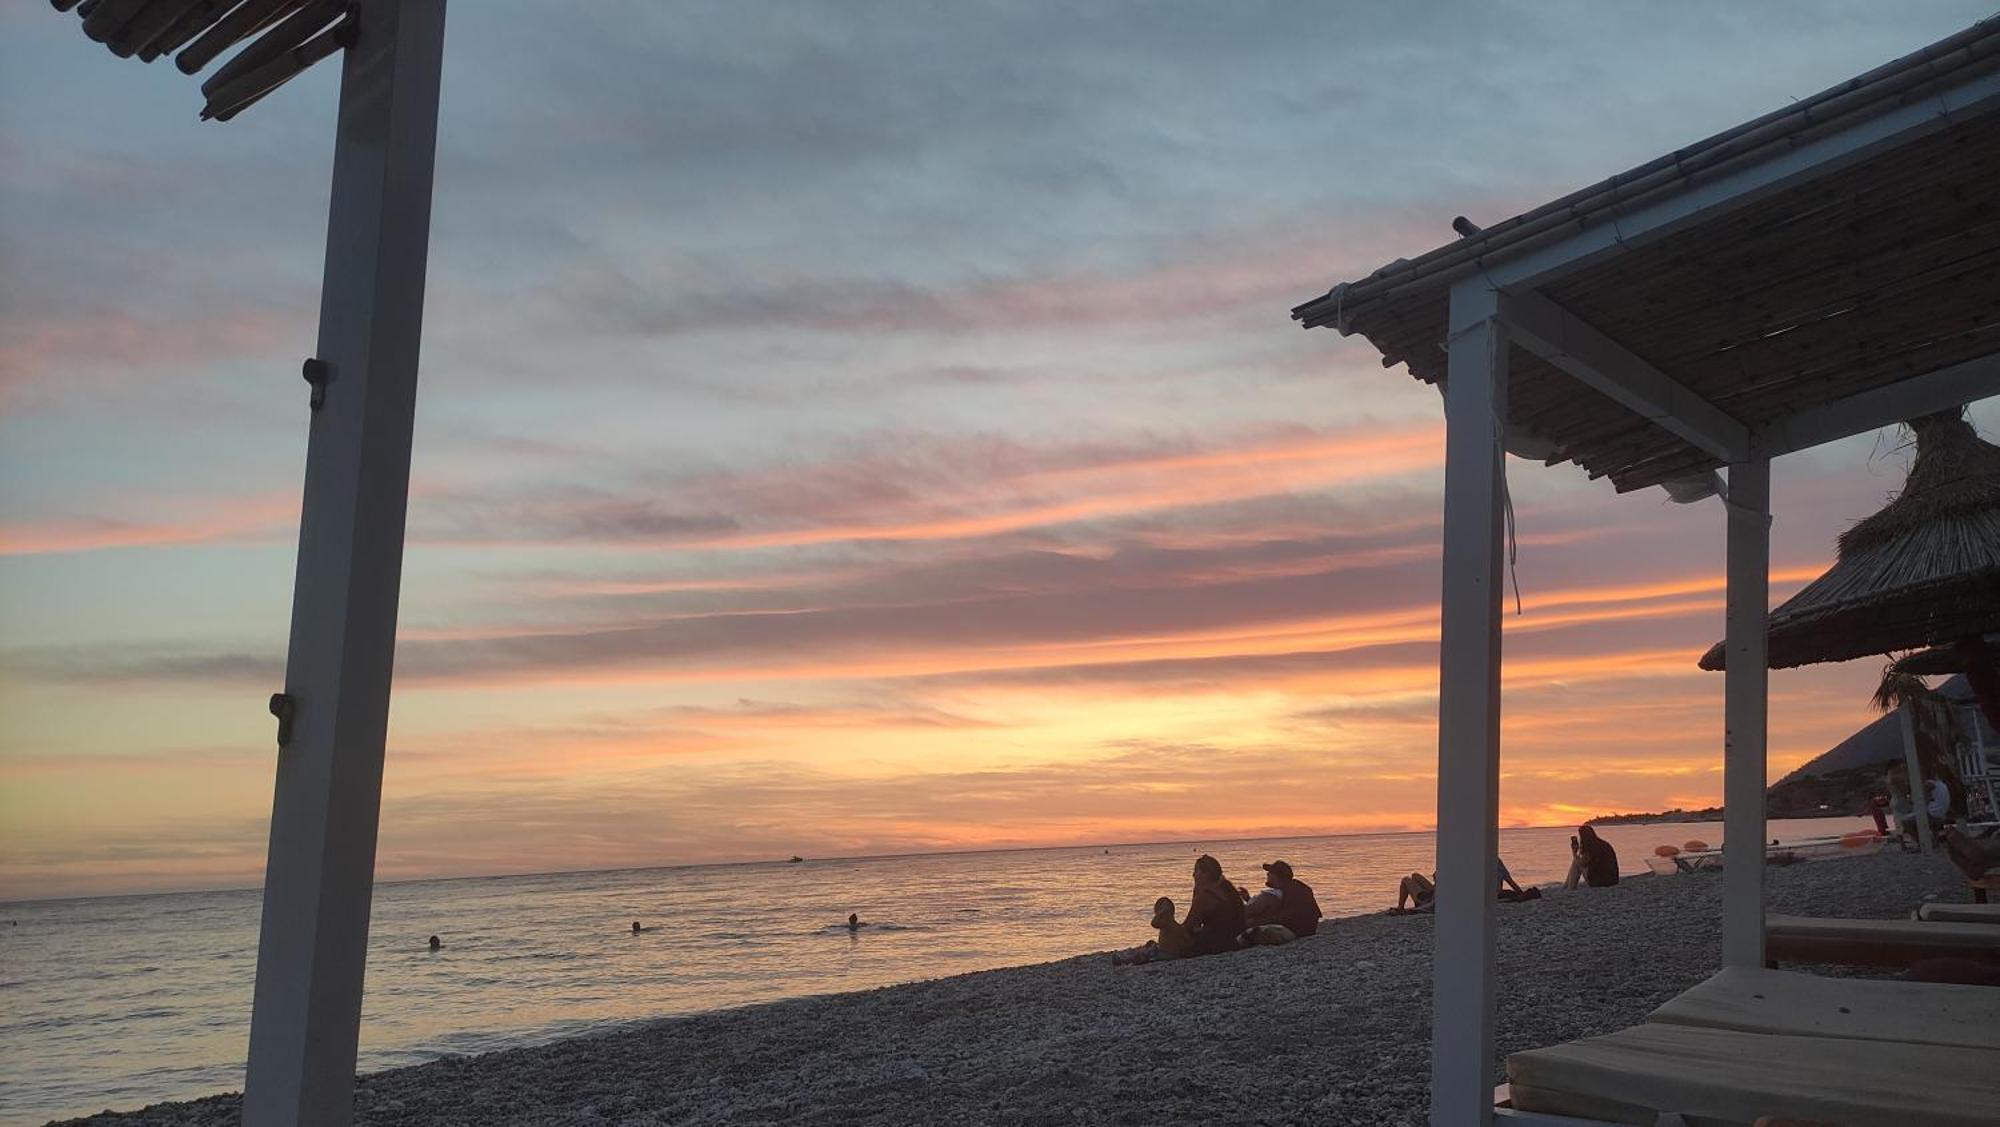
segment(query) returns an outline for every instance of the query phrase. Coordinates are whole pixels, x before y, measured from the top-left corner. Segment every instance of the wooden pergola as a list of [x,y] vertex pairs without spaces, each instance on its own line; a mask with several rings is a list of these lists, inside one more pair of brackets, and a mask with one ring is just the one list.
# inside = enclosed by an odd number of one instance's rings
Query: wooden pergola
[[1493,1120],[1495,904],[1505,453],[1575,464],[1623,492],[1661,484],[1683,500],[1721,492],[1727,529],[1723,962],[1728,969],[1763,967],[1770,461],[1786,454],[2000,393],[2000,19],[1992,19],[1838,86],[1486,229],[1458,220],[1459,240],[1338,286],[1291,311],[1303,325],[1365,335],[1384,359],[1443,389],[1447,424],[1439,719],[1438,854],[1431,1122],[1454,1127]]
[[317,348],[303,365],[309,434],[285,689],[270,699],[279,743],[243,1106],[244,1123],[340,1127],[351,1119],[403,546],[426,267],[446,0],[51,0],[56,11],[76,10],[84,33],[117,56],[147,63],[170,57],[184,74],[199,74],[227,51],[243,46],[202,81],[202,120],[229,121],[325,58],[343,54]]

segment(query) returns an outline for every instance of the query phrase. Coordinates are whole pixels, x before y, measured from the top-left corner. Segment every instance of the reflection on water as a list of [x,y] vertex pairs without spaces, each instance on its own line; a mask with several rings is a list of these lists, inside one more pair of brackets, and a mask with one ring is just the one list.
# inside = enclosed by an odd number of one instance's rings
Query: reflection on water
[[[380,886],[375,897],[360,1062],[362,1072],[544,1040],[641,1019],[1036,962],[1134,944],[1148,937],[1153,898],[1170,894],[1184,912],[1193,856],[1212,851],[1238,884],[1261,884],[1257,863],[1281,857],[1293,863],[1329,915],[1357,914],[1393,904],[1398,876],[1432,868],[1433,835],[1422,833],[1060,849],[413,882]],[[0,1118],[14,1124],[240,1088],[257,939],[259,894],[237,891],[0,905]],[[1503,830],[1502,854],[1522,883],[1558,882],[1568,869],[1568,829]],[[1641,872],[1654,844],[1698,838],[1720,843],[1719,824],[1604,827],[1628,874]],[[1773,823],[1772,835],[1789,839],[1859,828],[1865,819]],[[867,923],[856,935],[845,926],[850,911]],[[431,934],[443,937],[442,950],[426,949]]]

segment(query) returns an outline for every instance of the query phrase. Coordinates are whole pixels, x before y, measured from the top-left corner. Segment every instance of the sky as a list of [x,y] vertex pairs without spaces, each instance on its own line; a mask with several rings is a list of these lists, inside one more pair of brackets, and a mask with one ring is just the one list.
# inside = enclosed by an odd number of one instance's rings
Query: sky
[[[1333,331],[1300,332],[1287,309],[1341,281],[1450,240],[1454,214],[1487,224],[1846,79],[1987,15],[1967,3],[1347,5],[1312,16],[1293,4],[478,2],[450,10],[403,596],[377,871],[384,879],[944,849],[1411,829],[1433,824],[1442,421],[1437,394]],[[314,342],[338,68],[325,64],[228,125],[197,122],[197,85],[168,66],[115,59],[43,4],[0,14],[0,898],[256,885],[264,859],[275,750],[266,697],[282,686],[307,415],[299,364]],[[1693,663],[1722,630],[1723,512],[1514,460],[1522,614],[1507,618],[1502,819],[1511,826],[1720,801],[1721,680]],[[1894,430],[1787,457],[1774,466],[1774,596],[1781,599],[1831,562],[1833,537],[1899,487],[1909,450]],[[1770,764],[1775,778],[1866,722],[1876,663],[1774,673]],[[2000,432],[2000,402],[1973,408],[1985,434]]]

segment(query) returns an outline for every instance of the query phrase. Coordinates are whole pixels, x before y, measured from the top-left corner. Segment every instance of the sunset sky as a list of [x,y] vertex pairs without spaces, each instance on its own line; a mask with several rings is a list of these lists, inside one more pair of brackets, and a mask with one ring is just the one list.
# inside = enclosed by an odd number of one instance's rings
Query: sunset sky
[[[1289,4],[457,3],[450,12],[415,467],[378,871],[386,878],[999,846],[1418,828],[1433,821],[1442,426],[1438,396],[1355,339],[1297,330],[1286,310],[1332,284],[1447,241],[1454,214],[1489,223],[1855,75],[1987,15],[1981,3],[1342,5],[1337,15]],[[198,124],[198,85],[170,68],[114,59],[44,3],[0,12],[0,898],[256,884],[263,862],[275,747],[265,699],[282,685],[307,415],[299,362],[314,344],[337,68],[325,65],[229,125]],[[1722,627],[1723,511],[1512,461],[1523,615],[1508,617],[1503,819],[1516,825],[1719,800],[1722,680],[1694,664]],[[1824,568],[1836,534],[1898,488],[1909,454],[1893,430],[1783,459],[1774,470],[1776,596]],[[1773,675],[1774,777],[1866,722],[1875,662]],[[1987,436],[2000,432],[2000,400],[1973,410]]]

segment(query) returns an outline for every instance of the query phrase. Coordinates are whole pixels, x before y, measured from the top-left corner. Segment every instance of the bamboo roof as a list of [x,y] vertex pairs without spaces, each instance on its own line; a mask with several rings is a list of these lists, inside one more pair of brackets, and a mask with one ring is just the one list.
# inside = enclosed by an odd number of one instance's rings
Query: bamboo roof
[[[1968,664],[1966,654],[1955,644],[1931,647],[1906,654],[1890,663],[1891,672],[1920,676],[1939,676],[1964,672]],[[1992,635],[1985,638],[1989,646],[2000,647],[2000,635]]]
[[[1980,438],[1958,410],[1911,421],[1918,447],[1904,489],[1889,504],[1840,535],[1836,564],[1771,613],[1768,633],[1770,667],[1781,668],[1914,649],[2000,631],[2000,448]],[[1719,642],[1700,659],[1704,669],[1724,668],[1724,646]]]
[[313,65],[351,43],[355,27],[354,4],[349,0],[50,0],[56,11],[76,11],[86,36],[105,45],[115,56],[136,58],[147,63],[173,54],[177,68],[187,75],[197,74],[234,46],[249,39],[251,44],[214,71],[200,86],[205,100],[201,118],[227,121]]
[[[1798,410],[2000,351],[2000,124],[1999,99],[1986,99],[1924,136],[1581,268],[1540,287],[1541,293],[1746,426],[1760,427]],[[1388,367],[1403,363],[1416,378],[1442,386],[1451,285],[1515,257],[1593,229],[1716,179],[2000,70],[2000,17],[1992,19],[1821,93],[1514,217],[1483,228],[1413,259],[1398,260],[1292,309],[1303,328],[1326,326],[1368,338]],[[1516,346],[1510,353],[1508,425],[1551,463],[1573,462],[1624,491],[1696,477],[1720,467],[1719,459]]]

